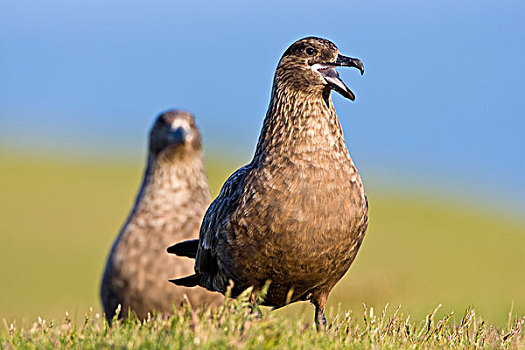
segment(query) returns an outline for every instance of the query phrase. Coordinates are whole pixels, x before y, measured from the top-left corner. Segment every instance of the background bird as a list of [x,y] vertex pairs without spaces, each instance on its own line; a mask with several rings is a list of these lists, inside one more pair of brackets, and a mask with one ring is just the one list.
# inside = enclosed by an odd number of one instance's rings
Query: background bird
[[161,313],[169,313],[173,307],[181,302],[186,294],[193,306],[217,303],[223,298],[220,294],[207,292],[203,289],[174,288],[167,280],[174,274],[184,274],[193,272],[193,265],[189,260],[167,255],[165,247],[179,240],[197,237],[200,224],[205,211],[211,200],[203,165],[201,138],[192,116],[189,112],[175,110],[161,114],[154,123],[150,133],[147,163],[142,185],[130,214],[114,243],[108,258],[101,285],[101,298],[106,317],[111,320],[118,305],[121,305],[121,317],[128,316],[128,309],[142,319],[155,310]]
[[233,174],[225,183],[219,195],[208,209],[201,227],[200,239],[181,243],[169,248],[169,252],[184,256],[195,257],[195,274],[171,281],[180,286],[201,286],[213,291],[226,292],[229,282],[233,282],[233,297],[252,285],[257,293],[267,281],[272,281],[262,304],[280,308],[289,301],[310,300],[316,308],[315,322],[325,326],[324,307],[330,291],[350,267],[362,242],[368,223],[368,205],[361,180],[347,149],[340,124],[331,99],[331,89],[351,100],[355,99],[353,92],[342,82],[334,68],[338,66],[356,67],[364,74],[363,64],[358,59],[342,56],[334,44],[324,39],[309,37],[297,41],[286,50],[276,69],[270,103],[253,160]]

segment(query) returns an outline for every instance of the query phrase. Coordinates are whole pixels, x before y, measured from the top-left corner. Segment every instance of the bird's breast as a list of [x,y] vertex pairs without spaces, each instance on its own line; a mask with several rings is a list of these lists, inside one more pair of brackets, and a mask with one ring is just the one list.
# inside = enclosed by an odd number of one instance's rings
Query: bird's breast
[[244,217],[262,217],[265,224],[258,228],[251,229],[253,235],[264,240],[281,241],[282,245],[289,242],[293,245],[293,240],[304,240],[320,244],[324,241],[330,241],[336,236],[350,236],[358,223],[363,219],[365,203],[363,185],[355,167],[349,158],[327,155],[323,157],[318,154],[315,159],[310,159],[307,153],[302,158],[293,155],[280,157],[271,164],[256,170],[247,185],[245,213]]
[[333,162],[331,166],[320,166],[282,157],[279,162],[284,162],[287,166],[260,168],[253,172],[247,180],[241,207],[231,216],[228,242],[232,245],[243,249],[231,249],[230,269],[235,271],[236,276],[250,276],[263,281],[270,277],[276,283],[293,280],[300,284],[312,280],[319,281],[329,278],[340,278],[349,267],[362,240],[367,220],[366,202],[361,181],[353,164]]

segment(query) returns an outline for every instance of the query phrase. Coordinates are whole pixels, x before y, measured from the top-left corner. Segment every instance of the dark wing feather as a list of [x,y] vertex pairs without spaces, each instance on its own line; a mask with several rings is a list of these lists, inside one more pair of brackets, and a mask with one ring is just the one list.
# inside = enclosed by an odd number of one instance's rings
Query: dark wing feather
[[175,284],[176,285],[188,287],[194,287],[198,285],[202,276],[195,274],[194,274],[192,275],[177,279],[170,279],[169,281]]
[[196,253],[198,249],[199,240],[197,239],[193,239],[195,240],[189,240],[181,242],[169,247],[167,250],[168,253],[177,255],[178,256],[183,256],[191,258],[195,258],[196,257]]
[[230,216],[236,207],[240,196],[244,188],[245,179],[251,168],[251,163],[241,168],[231,175],[224,184],[218,197],[212,203],[209,207],[205,215],[200,229],[199,244],[195,262],[195,270],[197,274],[201,274],[214,275],[218,270],[216,248],[219,236],[223,230],[228,221]]

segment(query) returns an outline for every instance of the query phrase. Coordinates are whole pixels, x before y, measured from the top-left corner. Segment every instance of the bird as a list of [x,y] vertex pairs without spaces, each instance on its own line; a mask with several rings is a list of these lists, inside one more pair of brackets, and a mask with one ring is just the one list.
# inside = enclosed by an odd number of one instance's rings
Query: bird
[[158,116],[150,131],[147,161],[142,183],[134,205],[126,221],[113,244],[108,256],[101,283],[100,295],[106,318],[111,323],[120,304],[119,318],[126,318],[131,312],[142,320],[155,312],[166,315],[173,311],[173,307],[188,299],[192,306],[211,305],[219,305],[223,297],[218,293],[209,292],[203,289],[196,290],[183,287],[175,288],[166,280],[174,274],[192,273],[193,265],[189,260],[166,254],[165,247],[180,240],[198,237],[201,220],[211,200],[203,162],[201,136],[191,113],[180,110],[170,110]]
[[209,207],[202,222],[199,238],[182,242],[168,248],[168,252],[195,259],[194,275],[170,280],[178,286],[198,286],[235,297],[252,286],[252,295],[261,291],[268,281],[269,285],[261,304],[278,308],[297,301],[310,301],[315,308],[315,323],[318,329],[326,328],[325,306],[329,293],[350,267],[363,241],[368,224],[368,202],[361,178],[350,156],[331,97],[332,90],[353,101],[356,95],[343,83],[335,67],[355,67],[364,75],[364,65],[359,59],[342,56],[335,44],[324,38],[306,37],[293,43],[284,53],[277,66],[272,86],[271,99],[252,161],[232,174],[224,184],[218,196]]

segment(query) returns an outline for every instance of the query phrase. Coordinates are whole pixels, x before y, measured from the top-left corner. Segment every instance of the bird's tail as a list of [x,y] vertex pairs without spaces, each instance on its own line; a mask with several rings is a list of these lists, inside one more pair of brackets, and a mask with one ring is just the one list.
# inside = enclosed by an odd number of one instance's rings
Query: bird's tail
[[169,253],[174,254],[178,256],[183,256],[195,259],[199,243],[199,239],[192,239],[194,240],[189,240],[178,243],[168,248],[167,251]]
[[194,274],[189,276],[181,278],[168,280],[178,286],[193,287],[198,286],[200,282],[202,276],[197,274]]

